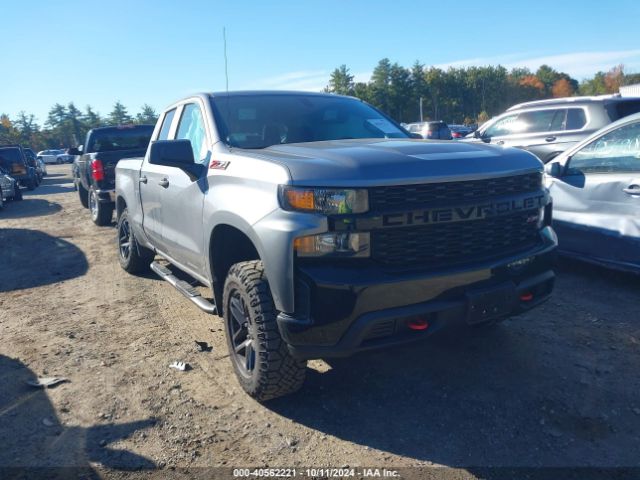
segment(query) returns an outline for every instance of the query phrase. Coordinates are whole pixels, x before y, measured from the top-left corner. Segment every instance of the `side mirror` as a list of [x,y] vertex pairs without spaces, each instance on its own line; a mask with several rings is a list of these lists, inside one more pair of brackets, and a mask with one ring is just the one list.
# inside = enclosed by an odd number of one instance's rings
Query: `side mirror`
[[78,147],[73,147],[68,150],[68,154],[71,155],[77,156],[82,154],[81,151],[82,150]]
[[482,136],[479,131],[480,130],[475,130],[473,133],[473,138],[482,138]]
[[546,174],[552,177],[558,178],[562,176],[562,172],[563,170],[562,165],[558,162],[552,162],[546,164],[544,169]]
[[190,140],[159,140],[151,143],[149,155],[149,164],[160,165],[171,167],[182,168],[194,165],[194,158]]

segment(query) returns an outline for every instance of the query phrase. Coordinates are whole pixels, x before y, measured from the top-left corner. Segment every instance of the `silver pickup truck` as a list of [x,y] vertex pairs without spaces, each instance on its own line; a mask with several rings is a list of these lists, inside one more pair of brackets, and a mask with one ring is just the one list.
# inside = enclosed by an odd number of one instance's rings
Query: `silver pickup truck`
[[[116,200],[119,258],[123,269],[134,274],[149,267],[204,311],[223,316],[230,356],[241,386],[252,396],[262,401],[296,391],[303,383],[307,359],[337,356],[419,340],[457,321],[473,325],[492,323],[532,308],[548,298],[555,284],[552,264],[558,240],[551,226],[551,201],[542,181],[542,164],[534,155],[520,150],[447,141],[433,142],[418,140],[379,111],[358,99],[326,94],[286,92],[237,92],[193,95],[168,107],[159,118],[145,157],[121,160],[116,167]],[[178,269],[194,281],[180,280]],[[200,295],[204,285],[212,295]]]

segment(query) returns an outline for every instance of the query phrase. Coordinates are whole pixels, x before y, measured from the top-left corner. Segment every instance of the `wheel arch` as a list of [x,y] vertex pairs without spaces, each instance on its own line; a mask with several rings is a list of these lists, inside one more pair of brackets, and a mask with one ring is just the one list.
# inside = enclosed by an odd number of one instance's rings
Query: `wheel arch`
[[212,288],[219,315],[223,315],[222,297],[225,279],[232,265],[243,261],[262,260],[261,249],[256,239],[252,239],[247,228],[238,221],[227,221],[219,223],[212,228],[207,249]]

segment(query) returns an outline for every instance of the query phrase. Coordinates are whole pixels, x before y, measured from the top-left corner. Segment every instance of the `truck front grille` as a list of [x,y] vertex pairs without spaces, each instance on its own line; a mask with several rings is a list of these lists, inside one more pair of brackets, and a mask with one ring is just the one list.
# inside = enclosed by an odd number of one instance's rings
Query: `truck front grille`
[[375,230],[371,232],[372,259],[384,265],[394,268],[428,267],[434,268],[471,262],[475,263],[519,252],[533,247],[541,241],[535,219],[538,211],[527,211],[507,216],[495,217],[477,220]]
[[426,205],[463,204],[468,200],[476,201],[481,199],[526,193],[540,190],[542,186],[542,174],[538,172],[528,174],[469,181],[449,182],[395,186],[374,187],[369,190],[369,198],[370,208],[372,212],[397,211],[406,211]]

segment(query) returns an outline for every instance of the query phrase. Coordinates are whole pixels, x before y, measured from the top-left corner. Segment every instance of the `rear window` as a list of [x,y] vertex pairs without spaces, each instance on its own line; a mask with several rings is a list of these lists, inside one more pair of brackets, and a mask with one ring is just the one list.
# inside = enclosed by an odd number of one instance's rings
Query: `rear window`
[[18,148],[5,148],[0,150],[0,166],[10,171],[11,171],[11,165],[16,164],[24,164],[22,157]]
[[612,121],[614,121],[618,119],[635,113],[640,112],[640,100],[624,100],[622,101],[614,102],[608,105],[608,109],[609,115]]
[[89,142],[86,153],[114,151],[136,149],[146,149],[149,143],[154,126],[147,126],[141,127],[137,126],[135,127],[122,127],[111,129],[99,130],[93,131],[90,135]]

